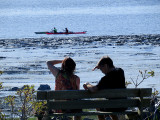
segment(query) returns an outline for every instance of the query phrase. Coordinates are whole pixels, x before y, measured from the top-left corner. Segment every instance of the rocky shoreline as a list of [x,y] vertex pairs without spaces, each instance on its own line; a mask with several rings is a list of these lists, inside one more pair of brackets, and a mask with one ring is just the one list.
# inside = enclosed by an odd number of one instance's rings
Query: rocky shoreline
[[160,34],[149,34],[147,35],[126,35],[108,36],[97,36],[79,37],[62,37],[44,38],[32,38],[14,39],[0,39],[0,47],[3,48],[13,48],[30,47],[48,48],[56,48],[60,45],[66,44],[79,45],[85,45],[95,43],[93,44],[99,43],[97,44],[115,45],[131,45],[129,46],[138,45],[153,45],[160,46]]
[[[48,85],[53,79],[48,70],[45,63],[46,60],[51,59],[55,57],[58,58],[58,57],[62,58],[67,55],[73,57],[78,58],[77,61],[78,65],[82,66],[85,65],[89,65],[91,66],[97,63],[96,62],[97,56],[102,56],[107,53],[113,52],[112,55],[119,56],[119,47],[127,46],[127,49],[123,49],[125,51],[131,48],[131,49],[135,47],[139,46],[141,47],[137,49],[142,49],[141,45],[145,45],[149,47],[154,46],[159,49],[160,43],[160,34],[148,34],[144,35],[132,35],[100,36],[76,37],[64,37],[42,38],[34,38],[12,39],[0,39],[0,49],[2,54],[0,55],[1,65],[1,70],[5,73],[1,76],[1,80],[8,84],[10,83],[14,83],[13,87],[22,87],[22,85],[31,83],[36,84],[36,88],[40,84],[44,84],[43,81],[46,80],[50,80],[49,82],[45,81]],[[159,69],[158,64],[159,63],[158,59],[159,55],[154,52],[149,50],[145,51],[141,50],[144,52],[140,53],[138,51],[133,54],[132,52],[121,53],[121,55],[126,54],[125,59],[129,59],[130,56],[136,56],[134,57],[141,56],[146,57],[150,56],[150,58],[146,58],[146,61],[142,60],[137,62],[137,67],[133,61],[128,63],[122,66],[127,70],[129,77],[134,74],[132,74],[132,67],[137,70],[141,68],[146,69],[151,69],[155,70],[155,71]],[[87,77],[86,73],[93,74],[89,70],[90,68],[87,69],[80,66],[77,71],[78,75],[83,73],[82,77],[82,81],[89,77]],[[106,48],[104,47],[108,46],[108,48],[102,50],[101,48]],[[89,61],[90,57],[93,57],[92,61]],[[82,57],[81,61],[78,57]],[[18,83],[19,86],[14,85]],[[129,67],[131,71],[128,71]],[[119,57],[118,60],[121,61]],[[123,60],[123,57],[120,58]],[[151,63],[147,63],[151,61]],[[96,81],[91,81],[94,82]]]

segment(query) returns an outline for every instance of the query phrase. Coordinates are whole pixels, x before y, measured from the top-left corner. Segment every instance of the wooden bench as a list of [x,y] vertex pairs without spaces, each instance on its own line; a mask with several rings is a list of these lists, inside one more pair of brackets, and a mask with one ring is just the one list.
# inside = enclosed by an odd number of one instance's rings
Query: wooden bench
[[[40,101],[46,100],[47,102],[47,113],[48,113],[49,110],[56,109],[90,109],[86,112],[68,113],[59,113],[46,114],[44,117],[48,120],[49,120],[54,116],[80,116],[99,115],[119,115],[121,114],[133,116],[139,120],[142,120],[143,116],[145,112],[143,108],[149,107],[151,98],[152,90],[151,88],[137,88],[135,89],[129,88],[125,89],[111,89],[103,90],[93,93],[90,92],[86,90],[77,90],[55,91],[37,91],[37,100],[42,100]],[[137,110],[135,111],[131,110],[127,110],[122,112],[105,112],[93,110],[93,109],[98,108],[135,108],[136,106]],[[128,98],[126,99],[121,99],[123,98]],[[102,99],[105,98],[107,99]]]

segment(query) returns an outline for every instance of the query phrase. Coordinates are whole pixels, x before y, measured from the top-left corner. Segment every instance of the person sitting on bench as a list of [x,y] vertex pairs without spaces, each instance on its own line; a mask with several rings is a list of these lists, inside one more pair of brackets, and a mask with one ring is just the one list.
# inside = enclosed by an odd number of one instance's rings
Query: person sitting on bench
[[[76,65],[76,64],[72,58],[68,57],[67,57],[63,60],[55,60],[47,61],[47,64],[48,68],[52,73],[56,79],[55,80],[55,90],[79,90],[80,88],[80,78],[76,75],[74,73]],[[79,120],[82,118],[79,116],[75,116],[75,120]],[[60,69],[54,65],[59,64],[61,63],[61,69]],[[59,111],[62,112],[67,112],[69,111],[61,110]],[[74,112],[79,111],[81,110],[74,110]]]
[[[107,56],[103,56],[105,57],[102,57],[96,66],[93,70],[94,71],[96,69],[100,69],[102,73],[106,74],[104,75],[106,76],[102,77],[98,84],[96,85],[95,86],[90,84],[91,83],[86,83],[83,85],[84,89],[89,90],[91,92],[95,92],[99,90],[106,89],[113,89],[122,88],[126,88],[125,85],[125,78],[123,69],[119,68],[116,68],[113,64],[113,62],[111,58]],[[104,111],[111,111],[116,112],[121,111],[126,109],[127,108],[122,109],[118,108],[120,109],[100,109],[102,108],[98,109],[97,107],[97,110]],[[110,115],[110,117],[114,120],[118,120],[118,117],[115,115]],[[99,120],[105,120],[105,116],[101,115],[98,116]]]

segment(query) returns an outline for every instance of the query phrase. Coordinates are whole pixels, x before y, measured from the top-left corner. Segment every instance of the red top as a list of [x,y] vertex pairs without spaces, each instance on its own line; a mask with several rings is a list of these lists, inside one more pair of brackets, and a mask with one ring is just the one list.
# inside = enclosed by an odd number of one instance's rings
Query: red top
[[78,90],[77,83],[76,85],[77,81],[76,81],[78,77],[79,76],[73,75],[69,78],[67,74],[64,72],[60,71],[57,75],[56,77],[55,84],[55,90]]

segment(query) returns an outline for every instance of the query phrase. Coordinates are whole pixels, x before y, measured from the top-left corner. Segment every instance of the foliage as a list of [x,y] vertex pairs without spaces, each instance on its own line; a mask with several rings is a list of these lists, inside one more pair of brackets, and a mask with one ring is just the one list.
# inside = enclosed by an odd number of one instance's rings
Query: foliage
[[45,101],[35,101],[33,102],[32,103],[33,107],[32,107],[36,112],[37,115],[39,115],[44,112],[45,109],[47,109],[46,104],[48,103]]
[[129,84],[133,84],[129,81],[126,81],[125,84],[126,88]]
[[159,92],[159,91],[154,88],[154,92],[152,93],[153,97],[154,97],[158,96]]
[[[2,86],[2,82],[0,82],[0,89],[4,88]],[[3,72],[4,71],[0,71],[0,76]]]
[[[45,105],[47,103],[43,102],[37,102],[35,96],[36,90],[35,92],[34,86],[25,85],[25,86],[21,88],[23,89],[18,90],[16,94],[18,96],[9,96],[5,99],[7,104],[8,102],[11,107],[11,114],[12,116],[15,115],[19,116],[21,120],[26,120],[30,117],[34,115],[35,113],[39,114],[46,108]],[[15,102],[18,101],[18,103]]]
[[[30,117],[31,113],[32,112],[33,112],[32,106],[31,102],[35,100],[34,96],[35,90],[34,91],[34,86],[31,86],[25,85],[23,88],[17,91],[17,96],[18,94],[21,104],[19,105],[21,105],[19,109],[18,110],[17,116],[18,115],[20,116],[22,120],[26,120]],[[20,115],[18,114],[21,113]]]
[[5,98],[5,101],[7,104],[8,102],[11,107],[11,119],[13,120],[14,107],[15,103],[15,96],[13,96],[9,95],[9,96]]
[[1,81],[0,85],[0,89],[2,89],[3,88],[2,83]]
[[24,88],[18,91],[17,90],[17,94],[20,98],[21,105],[19,110],[18,111],[20,114],[21,112],[21,118],[24,120],[26,120],[31,113],[31,106],[30,101],[31,103],[34,99],[33,93],[34,94],[35,93],[34,86],[31,86],[31,87],[27,85],[25,86],[24,87]]
[[[10,120],[17,120],[17,118],[14,118],[13,115],[15,115],[19,116],[21,120],[26,120],[30,117],[33,116],[34,113],[40,114],[45,108],[46,110],[46,102],[38,101],[37,103],[35,96],[36,90],[35,92],[34,86],[24,85],[21,89],[17,91],[16,96],[13,96],[9,95],[9,96],[5,98],[5,102],[8,103],[8,104],[11,108],[10,107],[11,111],[11,116]],[[0,109],[0,120],[6,120],[5,113],[4,115]],[[2,82],[0,82],[0,89],[4,88],[3,87]],[[0,71],[0,75],[4,72]],[[32,118],[32,119],[36,119],[34,118]],[[0,103],[1,105],[1,100]],[[30,119],[29,119],[30,120],[31,118]]]
[[[160,102],[157,98],[158,94],[159,94],[158,89],[157,91],[154,87],[154,90],[152,94],[152,98],[153,97],[150,104],[150,108],[147,109],[149,109],[149,113],[147,115],[144,119],[145,120],[159,120],[160,118]],[[134,83],[135,88],[136,88],[143,82],[145,82],[143,81],[149,78],[149,77],[153,77],[155,74],[153,70],[152,72],[152,70],[148,72],[147,70],[141,71],[139,70],[140,75],[137,76],[136,80],[134,80],[131,78],[133,85]],[[132,82],[127,82],[127,85],[131,83]],[[141,77],[141,80],[139,80],[139,77]]]
[[[30,116],[32,111],[31,107],[32,109],[32,104],[29,102],[32,102],[34,100],[34,96],[33,96],[35,92],[34,87],[35,86],[31,86],[25,85],[22,89],[18,90],[16,94],[18,95],[16,96],[9,96],[5,99],[8,104],[9,102],[9,104],[11,107],[11,112],[12,116],[14,114],[20,117],[21,119],[22,120],[27,120]],[[16,104],[15,99],[15,98],[18,99],[18,104]],[[19,106],[17,107],[19,108],[15,108],[15,105]]]
[[[5,114],[2,113],[1,108],[0,111],[0,120],[4,120],[5,118]],[[2,83],[3,84],[4,83],[0,82],[0,89],[4,88],[3,87]],[[4,71],[0,71],[0,76],[3,72]],[[0,99],[0,104],[2,104],[1,101]]]
[[134,80],[131,78],[133,85],[134,83],[135,88],[136,88],[143,82],[145,82],[143,81],[149,78],[149,77],[153,77],[155,74],[153,70],[152,72],[152,70],[148,72],[147,70],[144,70],[144,72],[139,70],[140,75],[142,79],[139,81],[139,74],[136,79],[137,80]]
[[0,120],[5,120],[5,114],[4,114],[0,112]]

